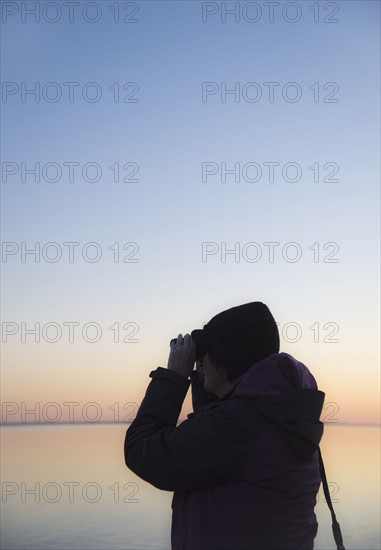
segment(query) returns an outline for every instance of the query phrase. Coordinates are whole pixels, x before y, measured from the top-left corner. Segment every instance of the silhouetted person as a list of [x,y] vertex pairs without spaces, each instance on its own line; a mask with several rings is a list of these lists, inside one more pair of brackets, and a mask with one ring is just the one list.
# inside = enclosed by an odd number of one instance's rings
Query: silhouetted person
[[[279,352],[279,335],[276,323],[268,307],[260,302],[251,302],[227,310],[215,316],[201,329],[172,340],[167,369],[160,367],[150,373],[151,381],[135,419],[127,430],[124,447],[125,461],[130,470],[159,489],[173,491],[171,544],[173,550],[311,550],[318,528],[314,509],[321,479],[317,449],[323,433],[323,424],[319,421],[325,394],[318,390],[315,379],[306,366],[287,353]],[[193,412],[177,426],[178,419],[184,399],[191,384]]]

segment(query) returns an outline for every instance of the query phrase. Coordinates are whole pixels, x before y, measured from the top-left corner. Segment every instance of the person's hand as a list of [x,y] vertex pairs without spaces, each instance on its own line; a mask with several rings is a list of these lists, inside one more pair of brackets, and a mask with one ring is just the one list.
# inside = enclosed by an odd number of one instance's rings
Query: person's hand
[[196,345],[190,334],[185,334],[184,337],[180,333],[176,339],[172,339],[170,343],[170,352],[168,362],[168,369],[173,370],[187,378],[189,377],[193,370],[196,359]]

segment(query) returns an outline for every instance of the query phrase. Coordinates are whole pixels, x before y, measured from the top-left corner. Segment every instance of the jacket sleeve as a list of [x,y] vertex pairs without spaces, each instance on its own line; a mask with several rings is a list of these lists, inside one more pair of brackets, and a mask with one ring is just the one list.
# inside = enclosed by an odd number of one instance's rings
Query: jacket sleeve
[[[245,466],[250,446],[250,438],[243,424],[238,421],[238,414],[233,405],[242,405],[232,400],[223,404],[217,402],[201,409],[196,413],[191,413],[188,419],[176,426],[182,404],[190,384],[190,380],[173,371],[160,367],[150,372],[151,380],[136,417],[128,429],[125,437],[124,450],[125,462],[128,468],[141,478],[159,489],[171,491],[196,489],[236,479]],[[260,415],[257,424],[261,423]]]

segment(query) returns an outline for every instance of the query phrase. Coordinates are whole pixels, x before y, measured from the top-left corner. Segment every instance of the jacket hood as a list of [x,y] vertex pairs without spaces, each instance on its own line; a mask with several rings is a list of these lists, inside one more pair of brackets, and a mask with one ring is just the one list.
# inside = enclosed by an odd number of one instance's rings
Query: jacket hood
[[234,394],[253,396],[276,395],[286,392],[291,389],[313,389],[317,390],[317,384],[315,379],[306,366],[288,353],[282,352],[273,354],[252,365],[246,373],[240,377],[238,383],[235,387]]
[[306,366],[288,353],[275,353],[252,365],[238,380],[235,385],[222,399],[231,398],[239,398],[255,402],[255,408],[270,421],[278,427],[292,449],[301,459],[308,459],[318,446],[323,434],[324,424],[319,420],[324,402],[325,394],[318,390],[316,380]]

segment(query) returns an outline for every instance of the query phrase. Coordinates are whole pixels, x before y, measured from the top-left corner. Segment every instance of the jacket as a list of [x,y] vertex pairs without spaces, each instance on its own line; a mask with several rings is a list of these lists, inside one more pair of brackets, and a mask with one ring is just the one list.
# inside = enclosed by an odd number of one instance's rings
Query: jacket
[[[321,479],[320,475],[317,449],[323,433],[323,423],[319,421],[325,394],[317,389],[316,381],[306,366],[287,353],[282,352],[273,354],[254,364],[239,378],[231,389],[221,398],[205,391],[196,371],[192,373],[191,380],[173,371],[159,367],[150,373],[151,381],[134,421],[130,425],[125,436],[124,453],[126,466],[144,480],[162,490],[173,491],[171,539],[172,550],[312,550],[318,526],[314,509]],[[190,385],[192,385],[193,412],[184,421],[177,425],[183,401]]]

